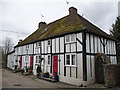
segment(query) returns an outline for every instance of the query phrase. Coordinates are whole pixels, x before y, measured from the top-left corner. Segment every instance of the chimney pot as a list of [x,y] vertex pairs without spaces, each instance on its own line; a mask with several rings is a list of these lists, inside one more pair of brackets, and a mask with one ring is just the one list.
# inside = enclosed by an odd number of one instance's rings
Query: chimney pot
[[20,38],[18,44],[23,41],[22,40],[22,38],[21,40]]
[[19,42],[22,42],[22,39],[19,39]]
[[69,10],[69,15],[73,14],[77,14],[77,9],[74,7],[70,7]]
[[38,28],[40,28],[46,25],[46,23],[45,22],[41,22],[38,24]]

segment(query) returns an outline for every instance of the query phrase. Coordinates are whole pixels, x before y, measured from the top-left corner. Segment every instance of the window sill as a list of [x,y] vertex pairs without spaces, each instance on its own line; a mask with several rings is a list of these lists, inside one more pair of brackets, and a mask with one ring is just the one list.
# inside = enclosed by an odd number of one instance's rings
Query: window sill
[[52,65],[47,65],[49,67]]
[[42,46],[37,46],[34,48],[40,48]]
[[69,42],[65,42],[65,44],[77,43],[75,42],[77,41],[73,41]]
[[78,67],[75,65],[64,65],[67,67]]

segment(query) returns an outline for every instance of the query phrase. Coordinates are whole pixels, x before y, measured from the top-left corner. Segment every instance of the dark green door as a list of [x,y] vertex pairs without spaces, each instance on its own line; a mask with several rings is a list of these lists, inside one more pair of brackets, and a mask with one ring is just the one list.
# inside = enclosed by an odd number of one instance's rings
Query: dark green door
[[104,65],[102,57],[98,57],[96,63],[95,62],[96,66],[95,68],[96,68],[95,72],[96,70],[96,82],[101,84],[104,83],[104,66],[102,65]]

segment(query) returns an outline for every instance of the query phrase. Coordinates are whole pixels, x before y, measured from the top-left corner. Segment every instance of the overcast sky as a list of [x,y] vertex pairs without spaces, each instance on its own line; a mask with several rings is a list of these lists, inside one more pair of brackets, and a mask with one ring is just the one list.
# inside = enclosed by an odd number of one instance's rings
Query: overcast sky
[[38,23],[41,21],[45,21],[47,24],[63,17],[69,14],[68,9],[68,8],[72,6],[76,7],[78,9],[78,13],[97,26],[107,33],[109,34],[109,30],[112,24],[113,23],[114,23],[116,18],[118,15],[118,1],[120,0],[67,0],[69,3],[68,5],[65,0],[0,0],[0,12],[2,12],[0,15],[0,37],[1,35],[0,42],[0,46],[5,39],[7,37],[11,38],[14,45],[20,40],[18,39],[23,39],[35,31],[38,27]]

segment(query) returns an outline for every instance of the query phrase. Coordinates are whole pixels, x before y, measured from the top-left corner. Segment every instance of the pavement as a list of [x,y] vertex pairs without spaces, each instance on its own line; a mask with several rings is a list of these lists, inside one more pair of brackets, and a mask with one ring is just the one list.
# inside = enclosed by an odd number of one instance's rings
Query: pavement
[[[51,82],[43,80],[38,78],[33,75],[25,76],[20,73],[13,73],[11,70],[5,69],[1,70],[0,71],[2,71],[2,88],[53,88],[68,89],[83,88],[94,88],[92,89],[96,88],[100,88],[110,90],[114,90],[112,89],[118,90],[116,89],[120,90],[120,87],[116,87],[107,89],[107,87],[103,86],[105,85],[95,83],[87,86],[88,87],[81,87],[73,85],[67,84],[68,83],[58,82]],[[0,74],[1,76],[1,72]]]

